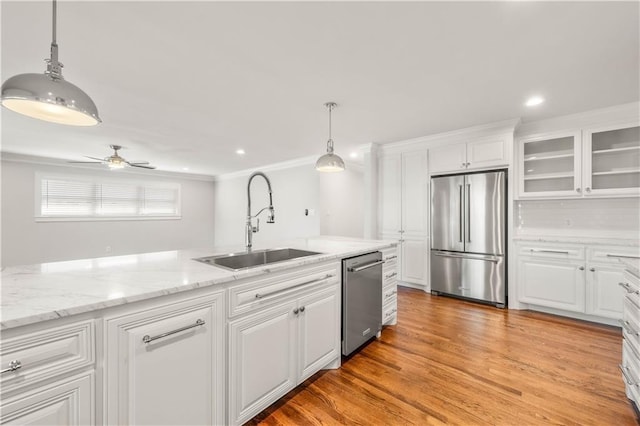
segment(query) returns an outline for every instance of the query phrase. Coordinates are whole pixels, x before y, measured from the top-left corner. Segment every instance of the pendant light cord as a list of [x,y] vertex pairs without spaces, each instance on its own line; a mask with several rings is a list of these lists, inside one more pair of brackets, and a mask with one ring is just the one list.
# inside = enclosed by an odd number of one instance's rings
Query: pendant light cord
[[329,111],[329,138],[327,144],[327,152],[329,153],[333,153],[333,141],[331,135],[332,137],[332,110],[335,104],[331,103],[327,103],[326,105]]
[[52,44],[56,44],[57,42],[56,38],[57,28],[57,0],[53,0],[53,6],[52,21],[53,19],[52,26]]

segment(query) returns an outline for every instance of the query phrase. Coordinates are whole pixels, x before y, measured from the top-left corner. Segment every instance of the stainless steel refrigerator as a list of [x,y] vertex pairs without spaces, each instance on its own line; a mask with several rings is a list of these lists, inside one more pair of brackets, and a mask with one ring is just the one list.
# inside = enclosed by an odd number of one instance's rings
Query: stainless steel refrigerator
[[431,288],[433,294],[445,294],[488,302],[503,308],[506,303],[506,177],[505,170],[436,177],[431,178],[431,249],[430,254]]

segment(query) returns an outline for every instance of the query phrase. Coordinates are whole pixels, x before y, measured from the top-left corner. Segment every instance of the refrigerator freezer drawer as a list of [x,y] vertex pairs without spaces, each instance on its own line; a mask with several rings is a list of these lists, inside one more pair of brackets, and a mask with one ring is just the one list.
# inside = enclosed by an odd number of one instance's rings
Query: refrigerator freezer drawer
[[503,256],[489,255],[480,255],[450,252],[444,252],[431,250],[431,287],[433,291],[485,301],[501,305],[506,303],[505,280],[505,264]]

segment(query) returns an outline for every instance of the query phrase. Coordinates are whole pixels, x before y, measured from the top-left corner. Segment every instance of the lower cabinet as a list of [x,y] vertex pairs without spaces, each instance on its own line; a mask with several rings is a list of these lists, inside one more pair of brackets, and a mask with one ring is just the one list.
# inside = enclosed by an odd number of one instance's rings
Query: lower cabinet
[[219,292],[146,310],[138,308],[133,312],[105,318],[106,349],[105,358],[105,404],[104,409],[105,423],[122,425],[203,424],[224,424],[224,352],[222,347],[224,327],[223,293]]
[[412,238],[404,236],[400,243],[401,255],[401,275],[400,279],[405,282],[426,286],[428,283],[427,265],[428,257],[428,249],[426,239],[422,237],[416,238]]
[[249,314],[229,323],[229,424],[243,424],[307,378],[340,357],[340,289],[337,279],[330,285],[253,314]]
[[394,247],[382,251],[384,263],[382,269],[383,276],[382,301],[382,325],[393,325],[397,323],[397,287],[398,271],[397,260],[398,249]]
[[585,293],[584,266],[582,261],[571,260],[541,259],[525,257],[520,257],[518,261],[518,279],[520,286],[520,301],[560,309],[577,312],[583,312],[585,308]]
[[0,424],[23,425],[48,425],[52,426],[81,425],[88,425],[95,424],[94,415],[94,376],[92,371],[84,374],[57,381],[47,386],[37,388],[2,401],[2,413],[0,417]]
[[624,280],[624,268],[617,258],[637,255],[637,248],[625,247],[591,246],[566,243],[526,243],[518,243],[517,268],[518,294],[519,301],[538,306],[589,315],[588,319],[609,323],[613,320],[622,318],[625,290],[618,284]]

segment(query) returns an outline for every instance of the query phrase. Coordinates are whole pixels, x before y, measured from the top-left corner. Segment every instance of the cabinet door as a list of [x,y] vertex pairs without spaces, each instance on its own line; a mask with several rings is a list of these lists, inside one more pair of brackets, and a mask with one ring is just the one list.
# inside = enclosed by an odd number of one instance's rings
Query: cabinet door
[[466,144],[454,144],[450,145],[446,145],[429,149],[429,159],[428,163],[429,169],[429,173],[434,174],[445,172],[453,172],[466,170]]
[[224,375],[223,362],[223,343],[224,317],[222,293],[154,309],[130,315],[106,320],[107,352],[105,379],[107,391],[106,417],[109,424],[155,424],[214,424],[224,422],[222,408]]
[[298,304],[298,335],[300,344],[299,363],[299,382],[303,381],[340,356],[341,331],[340,326],[340,294],[338,285],[330,289],[314,295],[308,296],[300,300]]
[[422,236],[427,233],[427,169],[426,152],[420,151],[418,152],[402,153],[402,177],[401,181],[402,219],[402,229],[404,234],[418,235]]
[[551,197],[555,196],[572,197],[578,197],[582,195],[581,176],[581,151],[580,132],[571,132],[567,133],[558,133],[551,135],[520,140],[518,144],[518,154],[519,158],[518,167],[519,197]]
[[518,277],[520,301],[537,305],[577,312],[585,312],[585,274],[583,262],[558,259],[543,259],[520,257],[518,261]]
[[381,158],[379,174],[380,178],[380,227],[381,233],[388,234],[396,234],[400,232],[401,228],[401,157],[398,153],[393,155],[386,155]]
[[422,285],[427,285],[427,244],[425,238],[415,239],[410,239],[404,238],[401,244],[401,254],[400,258],[401,266],[401,281]]
[[506,155],[506,144],[504,139],[500,138],[494,138],[490,139],[483,139],[467,143],[467,169],[494,167],[508,165],[509,161]]
[[587,313],[609,318],[618,319],[622,319],[623,305],[625,292],[619,283],[624,281],[624,270],[620,267],[593,265],[589,265],[588,276]]
[[627,126],[607,127],[585,131],[584,174],[584,189],[585,195],[640,195],[640,126]]
[[94,417],[94,394],[93,373],[89,373],[82,376],[78,376],[56,382],[46,387],[36,389],[6,400],[2,400],[0,423],[10,425],[49,425],[53,426],[82,425],[91,425],[96,423]]
[[229,330],[229,420],[230,424],[242,424],[254,416],[296,386],[298,343],[296,336],[297,315],[293,312],[297,307],[297,303],[293,301],[230,323]]

